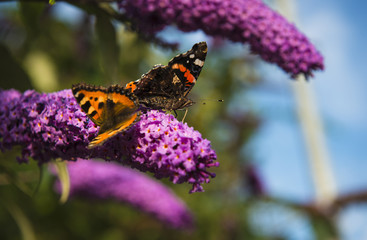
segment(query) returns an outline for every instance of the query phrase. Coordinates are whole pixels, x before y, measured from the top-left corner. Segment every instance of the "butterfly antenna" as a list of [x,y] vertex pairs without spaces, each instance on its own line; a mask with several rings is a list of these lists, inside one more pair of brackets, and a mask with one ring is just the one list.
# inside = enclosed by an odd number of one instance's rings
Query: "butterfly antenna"
[[200,99],[199,102],[202,102],[203,105],[206,105],[206,102],[224,102],[224,100],[222,99],[216,99],[218,100],[210,99]]

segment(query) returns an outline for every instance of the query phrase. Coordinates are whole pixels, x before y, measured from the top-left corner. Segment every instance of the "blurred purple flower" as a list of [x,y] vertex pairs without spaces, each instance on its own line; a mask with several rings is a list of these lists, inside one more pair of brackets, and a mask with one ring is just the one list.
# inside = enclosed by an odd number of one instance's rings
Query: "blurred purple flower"
[[0,104],[0,149],[3,151],[17,145],[22,146],[22,156],[17,158],[19,162],[27,162],[30,156],[41,164],[55,158],[60,158],[66,160],[76,160],[80,158],[98,158],[122,162],[140,170],[152,172],[156,178],[168,178],[175,183],[188,182],[194,186],[189,192],[198,192],[203,191],[201,184],[210,182],[210,177],[215,177],[214,173],[209,172],[207,168],[218,166],[215,152],[210,145],[210,141],[202,138],[200,133],[180,122],[172,116],[158,111],[151,111],[141,116],[141,120],[127,131],[112,138],[103,145],[91,150],[87,148],[89,142],[97,135],[98,129],[80,108],[69,89],[58,92],[46,94],[41,94],[34,91],[27,91],[22,94],[13,90],[0,90],[0,99],[4,100]]
[[[160,183],[138,172],[115,163],[109,162],[99,162],[91,160],[83,160],[81,159],[76,162],[68,162],[68,170],[71,184],[70,189],[70,197],[84,197],[103,200],[107,200],[111,199],[120,202],[124,202],[129,204],[144,212],[148,213],[172,227],[177,228],[191,228],[193,223],[192,215],[184,203],[169,189]],[[56,188],[60,193],[60,182],[57,182]]]
[[122,0],[120,6],[142,31],[154,34],[170,24],[176,24],[178,28],[184,31],[193,31],[201,29],[209,35],[214,36],[225,37],[235,42],[249,43],[253,53],[258,54],[266,61],[276,64],[294,77],[298,74],[303,73],[306,77],[311,76],[313,70],[323,69],[323,58],[315,48],[302,33],[299,32],[294,25],[290,23],[282,16],[267,6],[260,0]]

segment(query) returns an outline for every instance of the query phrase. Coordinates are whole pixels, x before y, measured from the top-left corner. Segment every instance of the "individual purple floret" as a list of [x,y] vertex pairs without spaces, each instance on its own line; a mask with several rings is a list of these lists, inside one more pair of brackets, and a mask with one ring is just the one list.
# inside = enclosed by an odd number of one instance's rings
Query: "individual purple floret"
[[[109,162],[99,162],[91,160],[80,160],[76,162],[71,162],[67,163],[70,180],[70,197],[86,197],[87,199],[114,200],[120,202],[124,202],[129,204],[144,212],[148,213],[172,227],[177,228],[191,228],[193,223],[192,215],[184,203],[170,190],[162,184],[138,172],[115,163]],[[57,189],[60,193],[60,185],[58,181]]]
[[312,75],[313,70],[323,69],[323,58],[320,54],[304,35],[298,31],[296,27],[279,14],[267,6],[260,0],[122,0],[120,6],[142,31],[153,34],[161,30],[168,25],[175,24],[180,29],[184,31],[194,31],[200,29],[209,35],[213,36],[224,37],[235,42],[249,43],[253,53],[258,54],[265,60],[272,63],[275,63],[294,77],[302,72],[307,77]]
[[215,177],[214,173],[208,172],[208,168],[220,165],[216,160],[216,155],[208,140],[202,138],[200,133],[187,126],[170,115],[157,111],[151,111],[141,116],[141,120],[127,131],[108,140],[104,145],[91,150],[87,148],[89,142],[97,135],[98,129],[80,108],[70,90],[65,90],[58,92],[46,94],[41,94],[34,91],[27,91],[21,94],[13,90],[0,90],[0,99],[4,99],[0,104],[0,147],[2,151],[18,145],[22,146],[22,155],[18,158],[18,162],[27,162],[30,157],[36,160],[41,164],[55,158],[60,158],[66,160],[75,160],[79,158],[98,158],[122,162],[140,170],[152,172],[158,178],[168,178],[175,183],[187,182],[194,185],[190,192],[198,192],[203,191],[201,184],[210,182],[210,177]]

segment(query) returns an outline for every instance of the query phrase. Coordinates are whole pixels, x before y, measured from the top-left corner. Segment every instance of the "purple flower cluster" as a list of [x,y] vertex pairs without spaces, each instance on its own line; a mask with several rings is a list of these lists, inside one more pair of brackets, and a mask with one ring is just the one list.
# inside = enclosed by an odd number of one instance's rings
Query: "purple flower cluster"
[[46,94],[41,94],[34,91],[27,91],[22,94],[13,90],[0,90],[0,98],[4,101],[0,102],[0,149],[3,151],[17,145],[22,146],[22,156],[17,159],[21,162],[27,162],[30,156],[41,164],[57,157],[66,160],[75,160],[79,158],[101,158],[107,160],[120,161],[142,171],[152,172],[158,178],[168,177],[173,183],[180,183],[187,182],[194,185],[190,192],[203,191],[201,183],[208,183],[215,175],[206,169],[220,164],[216,160],[216,155],[208,140],[202,138],[200,133],[187,126],[170,115],[157,111],[150,111],[142,115],[141,120],[127,131],[108,140],[104,145],[91,150],[87,148],[89,142],[97,135],[98,129],[80,108],[70,90],[65,90],[58,92]]
[[[138,172],[115,163],[109,162],[99,162],[91,160],[80,160],[76,162],[68,162],[68,170],[71,184],[70,189],[70,197],[85,197],[95,199],[106,200],[111,199],[120,202],[124,202],[129,204],[144,212],[150,213],[155,217],[172,227],[177,228],[188,228],[192,227],[192,215],[183,202],[170,190],[162,184]],[[60,184],[58,183],[57,188],[60,192]]]
[[30,89],[22,94],[14,90],[8,90],[6,91],[0,91],[0,99],[6,100],[0,103],[0,147],[2,151],[9,149],[16,145],[22,146],[22,156],[18,158],[19,162],[27,162],[29,157],[38,160],[40,164],[54,158],[75,159],[75,155],[84,148],[85,143],[91,137],[96,134],[98,130],[80,109],[73,96],[70,90],[66,90],[49,94],[40,94]]
[[290,23],[282,16],[268,7],[260,0],[123,0],[120,5],[129,17],[135,21],[136,25],[144,31],[152,34],[163,29],[166,25],[176,24],[178,28],[184,31],[192,31],[201,29],[209,35],[214,36],[225,37],[235,42],[249,43],[253,53],[258,54],[265,60],[272,63],[275,63],[294,77],[298,74],[303,73],[306,77],[311,76],[313,70],[323,69],[323,58],[315,48],[302,33],[299,32],[294,25]]

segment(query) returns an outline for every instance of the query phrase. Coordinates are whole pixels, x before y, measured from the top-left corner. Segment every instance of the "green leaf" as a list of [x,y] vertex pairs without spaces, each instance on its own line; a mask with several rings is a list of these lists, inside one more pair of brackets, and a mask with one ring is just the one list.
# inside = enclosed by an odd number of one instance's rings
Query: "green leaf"
[[52,5],[54,5],[56,2],[56,0],[49,0],[49,4]]
[[55,161],[55,165],[57,169],[57,173],[62,187],[62,191],[60,199],[60,201],[63,205],[66,202],[69,196],[70,190],[70,180],[67,167],[67,163],[65,161],[57,160]]
[[44,92],[50,92],[55,91],[59,88],[58,84],[56,67],[51,58],[45,53],[41,51],[33,51],[28,54],[24,60],[24,65],[28,72],[31,78],[32,85],[38,90]]
[[18,226],[22,235],[22,239],[25,240],[36,240],[36,237],[31,223],[27,217],[19,207],[13,203],[8,201],[3,201],[3,203],[5,207],[13,218]]

